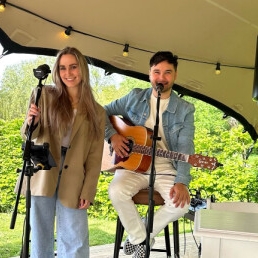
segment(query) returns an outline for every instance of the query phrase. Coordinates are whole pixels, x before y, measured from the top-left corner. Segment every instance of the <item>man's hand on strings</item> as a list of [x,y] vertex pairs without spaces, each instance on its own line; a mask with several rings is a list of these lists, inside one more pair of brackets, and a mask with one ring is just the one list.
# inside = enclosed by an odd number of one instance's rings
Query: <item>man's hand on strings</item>
[[115,134],[110,137],[111,142],[111,145],[116,154],[122,158],[127,157],[128,157],[128,153],[130,150],[128,146],[127,145],[129,141],[128,140],[128,139],[123,136],[119,134]]

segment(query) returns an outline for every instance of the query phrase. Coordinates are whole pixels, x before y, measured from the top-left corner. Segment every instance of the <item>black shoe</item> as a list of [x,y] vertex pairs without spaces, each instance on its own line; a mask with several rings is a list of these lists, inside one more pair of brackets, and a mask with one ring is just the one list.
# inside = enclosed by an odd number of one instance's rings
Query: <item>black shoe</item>
[[[146,247],[145,244],[141,243],[142,244],[136,245],[136,249],[134,255],[133,254],[132,258],[145,258]],[[155,239],[153,238],[151,239],[150,240],[150,250],[151,250],[155,242]]]
[[137,246],[133,256],[131,257],[134,258],[144,258],[145,256],[146,249],[145,245],[141,244],[137,245]]
[[127,237],[125,241],[123,246],[123,250],[126,255],[130,255],[134,253],[136,249],[136,245],[131,244],[128,237]]

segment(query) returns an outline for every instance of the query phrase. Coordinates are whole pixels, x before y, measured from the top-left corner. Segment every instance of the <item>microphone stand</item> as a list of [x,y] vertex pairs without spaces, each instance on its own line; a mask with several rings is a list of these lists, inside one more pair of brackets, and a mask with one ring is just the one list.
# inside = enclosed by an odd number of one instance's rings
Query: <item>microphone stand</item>
[[160,100],[161,92],[163,88],[163,85],[157,85],[157,89],[158,97],[157,95],[156,115],[156,119],[153,132],[152,139],[152,157],[151,170],[149,180],[149,202],[148,213],[147,226],[146,247],[145,258],[149,258],[150,252],[150,235],[153,229],[153,224],[154,210],[155,202],[153,199],[154,188],[155,176],[155,166],[156,146],[156,142],[162,138],[158,137],[159,119],[159,114]]
[[[28,129],[27,138],[24,149],[23,160],[24,160],[20,182],[17,194],[15,206],[12,217],[10,227],[10,229],[14,229],[17,213],[18,206],[24,177],[25,174],[27,176],[27,180],[26,201],[26,212],[25,233],[23,246],[22,248],[20,257],[23,258],[28,258],[29,256],[29,246],[30,224],[30,219],[31,197],[31,191],[30,186],[31,176],[33,176],[33,173],[38,171],[40,167],[34,168],[34,167],[31,161],[31,148],[33,143],[31,142],[32,134],[35,128],[34,127],[35,116],[33,116],[32,119],[31,123]],[[35,105],[38,106],[39,99],[41,95],[42,87],[42,79],[39,80],[39,84],[37,87],[37,92],[36,96]]]

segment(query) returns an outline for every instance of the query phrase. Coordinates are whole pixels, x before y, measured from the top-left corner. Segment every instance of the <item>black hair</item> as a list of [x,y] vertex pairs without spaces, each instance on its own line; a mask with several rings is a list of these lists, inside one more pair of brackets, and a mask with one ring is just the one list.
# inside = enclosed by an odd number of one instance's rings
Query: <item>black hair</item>
[[174,55],[173,54],[172,52],[168,51],[160,51],[156,53],[151,57],[149,64],[150,66],[151,67],[160,63],[160,62],[167,61],[169,63],[174,65],[175,70],[177,70],[178,62],[178,56]]

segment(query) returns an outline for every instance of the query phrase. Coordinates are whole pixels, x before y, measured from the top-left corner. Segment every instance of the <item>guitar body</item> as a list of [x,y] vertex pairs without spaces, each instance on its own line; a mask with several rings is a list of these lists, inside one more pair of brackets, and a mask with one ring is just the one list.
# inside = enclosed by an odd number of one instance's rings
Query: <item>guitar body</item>
[[[110,116],[110,120],[117,132],[133,142],[133,144],[136,144],[146,146],[151,146],[152,144],[151,136],[152,134],[148,129],[142,126],[136,126],[130,125],[121,118],[117,116]],[[123,158],[122,158],[115,154],[114,155],[113,163],[117,168],[120,167],[137,172],[145,172],[149,167],[151,163],[151,158],[152,157],[138,153],[133,152],[129,154],[129,157]]]
[[[116,169],[121,168],[141,173],[146,172],[150,166],[152,157],[152,132],[143,126],[135,126],[127,122],[128,121],[117,116],[109,116],[110,120],[117,132],[125,137],[130,141],[128,146],[130,150],[128,157],[124,158],[119,157],[114,151],[111,156],[108,143],[104,142],[104,148],[102,160],[102,165],[101,170],[104,171],[114,172]],[[193,167],[207,168],[213,170],[219,166],[223,166],[213,157],[204,156],[197,154],[189,155],[172,151],[157,149],[154,155],[161,157],[190,163]],[[114,165],[110,169],[110,164]]]

